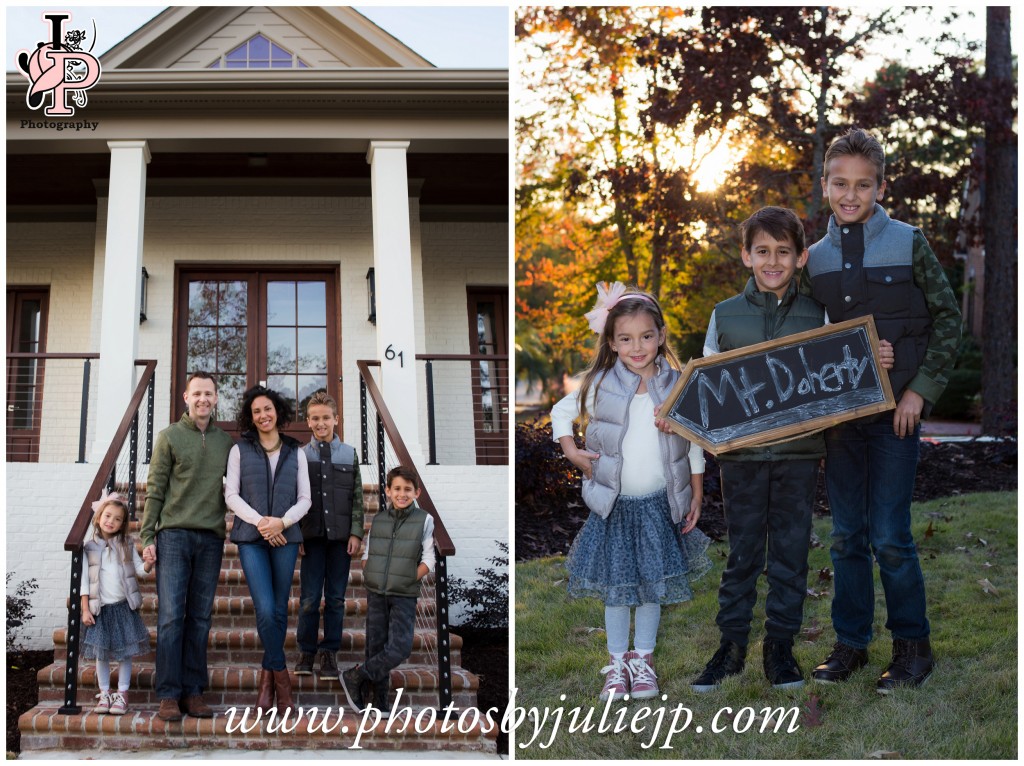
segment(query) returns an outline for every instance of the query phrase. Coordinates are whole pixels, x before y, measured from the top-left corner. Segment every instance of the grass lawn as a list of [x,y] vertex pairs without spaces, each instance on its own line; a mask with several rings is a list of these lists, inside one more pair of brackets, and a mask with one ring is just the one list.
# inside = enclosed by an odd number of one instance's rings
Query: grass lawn
[[[516,706],[550,714],[538,734],[530,716],[518,727],[512,741],[517,758],[702,758],[725,759],[897,758],[1015,759],[1017,755],[1017,493],[1001,492],[949,498],[913,505],[913,529],[925,575],[936,669],[925,687],[884,696],[875,693],[875,681],[892,657],[883,594],[876,570],[875,642],[870,646],[870,664],[843,685],[808,684],[789,692],[772,690],[764,678],[761,661],[766,583],[761,577],[745,673],[727,680],[718,691],[699,695],[688,687],[718,646],[717,590],[727,551],[725,542],[711,546],[714,569],[695,585],[695,601],[664,608],[654,662],[665,700],[613,702],[600,727],[606,705],[597,699],[603,680],[598,670],[607,662],[602,603],[595,600],[571,600],[566,597],[564,559],[558,556],[515,565]],[[830,518],[815,520],[814,533],[825,545],[811,549],[808,589],[815,592],[805,603],[804,630],[794,650],[805,675],[826,656],[835,638],[830,619],[832,580],[828,546]],[[798,709],[798,713],[764,713],[776,708]],[[582,731],[586,714],[592,710],[590,731]],[[559,707],[564,712],[557,728],[553,723]],[[570,732],[574,707],[577,726]]]

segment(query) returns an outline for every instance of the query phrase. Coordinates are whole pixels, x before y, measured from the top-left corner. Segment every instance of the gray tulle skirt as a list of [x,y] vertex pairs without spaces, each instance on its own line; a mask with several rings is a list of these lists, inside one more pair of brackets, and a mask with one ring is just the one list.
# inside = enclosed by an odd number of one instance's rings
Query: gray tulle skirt
[[130,608],[126,600],[110,604],[103,604],[94,626],[84,626],[81,655],[84,659],[115,660],[122,660],[150,652],[149,634],[139,614]]
[[690,582],[703,576],[713,565],[706,552],[711,540],[697,528],[684,535],[672,521],[666,491],[662,490],[645,496],[619,496],[607,519],[591,513],[572,545],[566,560],[569,595],[575,597],[596,597],[609,606],[636,606],[646,603],[672,604],[693,599]]

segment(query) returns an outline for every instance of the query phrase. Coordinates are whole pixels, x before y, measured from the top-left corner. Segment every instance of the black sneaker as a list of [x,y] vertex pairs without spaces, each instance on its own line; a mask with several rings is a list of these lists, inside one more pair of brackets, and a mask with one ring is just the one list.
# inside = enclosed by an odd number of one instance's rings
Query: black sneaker
[[877,681],[876,690],[882,694],[887,694],[898,688],[916,688],[922,686],[929,678],[934,668],[934,661],[928,638],[918,641],[911,641],[893,638],[893,659],[889,666]]
[[343,689],[348,702],[355,712],[359,713],[363,711],[365,705],[363,693],[365,679],[358,664],[341,674],[340,678]]
[[314,659],[314,653],[301,652],[300,656],[294,667],[294,671],[295,675],[312,675]]
[[698,692],[705,692],[712,691],[727,677],[741,673],[745,665],[746,648],[726,639],[722,639],[720,647],[709,662],[701,675],[691,683],[692,690]]
[[792,653],[792,640],[779,639],[766,637],[763,642],[763,663],[765,676],[774,688],[781,689],[791,689],[801,687],[804,683],[802,672]]
[[381,719],[385,719],[390,717],[391,710],[389,702],[390,682],[389,678],[373,684],[373,692],[371,706],[380,712]]
[[338,681],[340,678],[339,670],[336,659],[335,652],[327,650],[322,650],[318,653],[319,663],[319,677],[321,680]]
[[868,653],[866,649],[858,649],[841,642],[837,641],[828,657],[812,671],[812,678],[816,681],[826,683],[834,683],[846,681],[856,670],[866,665],[868,661]]

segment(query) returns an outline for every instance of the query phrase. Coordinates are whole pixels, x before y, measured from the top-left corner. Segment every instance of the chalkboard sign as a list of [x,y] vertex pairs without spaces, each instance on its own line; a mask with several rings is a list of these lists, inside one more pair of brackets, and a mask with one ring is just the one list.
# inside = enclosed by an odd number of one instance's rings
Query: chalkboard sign
[[673,430],[716,455],[734,449],[768,444],[793,438],[845,421],[896,407],[887,374],[878,363],[878,338],[872,317],[867,316],[688,362],[669,397],[666,420]]

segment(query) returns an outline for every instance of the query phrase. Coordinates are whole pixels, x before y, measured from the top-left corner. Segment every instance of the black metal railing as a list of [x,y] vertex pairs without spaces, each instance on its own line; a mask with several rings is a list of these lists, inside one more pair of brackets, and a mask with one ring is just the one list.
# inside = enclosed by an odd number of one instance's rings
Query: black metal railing
[[[417,609],[417,626],[430,629],[421,636],[436,635],[436,642],[427,644],[425,651],[430,661],[437,666],[439,709],[444,710],[453,703],[449,620],[449,604],[447,558],[455,554],[455,547],[421,477],[421,492],[418,503],[434,520],[434,537],[436,560],[433,578],[434,625],[427,625],[431,617]],[[380,366],[380,361],[357,361],[360,377],[361,442],[363,464],[376,466],[378,490],[379,508],[383,508],[385,501],[385,479],[387,471],[398,465],[414,465],[408,450],[387,408],[370,368]],[[421,596],[429,601],[431,582],[429,576],[421,582]]]
[[[85,463],[92,360],[100,358],[98,353],[25,353],[7,353],[7,406],[6,429],[7,462],[39,462],[40,444],[45,426],[74,422],[74,415],[78,415],[78,463]],[[66,449],[67,437],[62,433],[53,439],[55,448]],[[74,411],[72,393],[81,388],[81,402],[78,412]],[[49,458],[59,457],[47,451]],[[52,392],[47,401],[45,391]]]
[[[509,393],[509,357],[505,355],[461,354],[417,354],[416,359],[424,362],[427,402],[429,463],[508,465],[509,423],[510,402]],[[437,446],[436,412],[439,408],[445,412],[446,432],[451,435],[451,442]],[[467,444],[473,444],[472,450],[464,450]]]
[[[152,452],[152,422],[154,373],[157,362],[153,360],[137,360],[135,365],[144,365],[143,371],[123,416],[108,447],[66,540],[64,547],[72,556],[68,605],[67,649],[64,704],[58,711],[65,715],[77,715],[81,709],[77,703],[80,631],[81,623],[81,594],[80,589],[84,560],[83,548],[92,519],[92,502],[98,499],[103,489],[124,491],[128,498],[131,517],[135,519],[136,487],[136,475],[140,437],[140,413],[145,420],[146,463]],[[120,483],[117,477],[119,473],[125,478]]]

